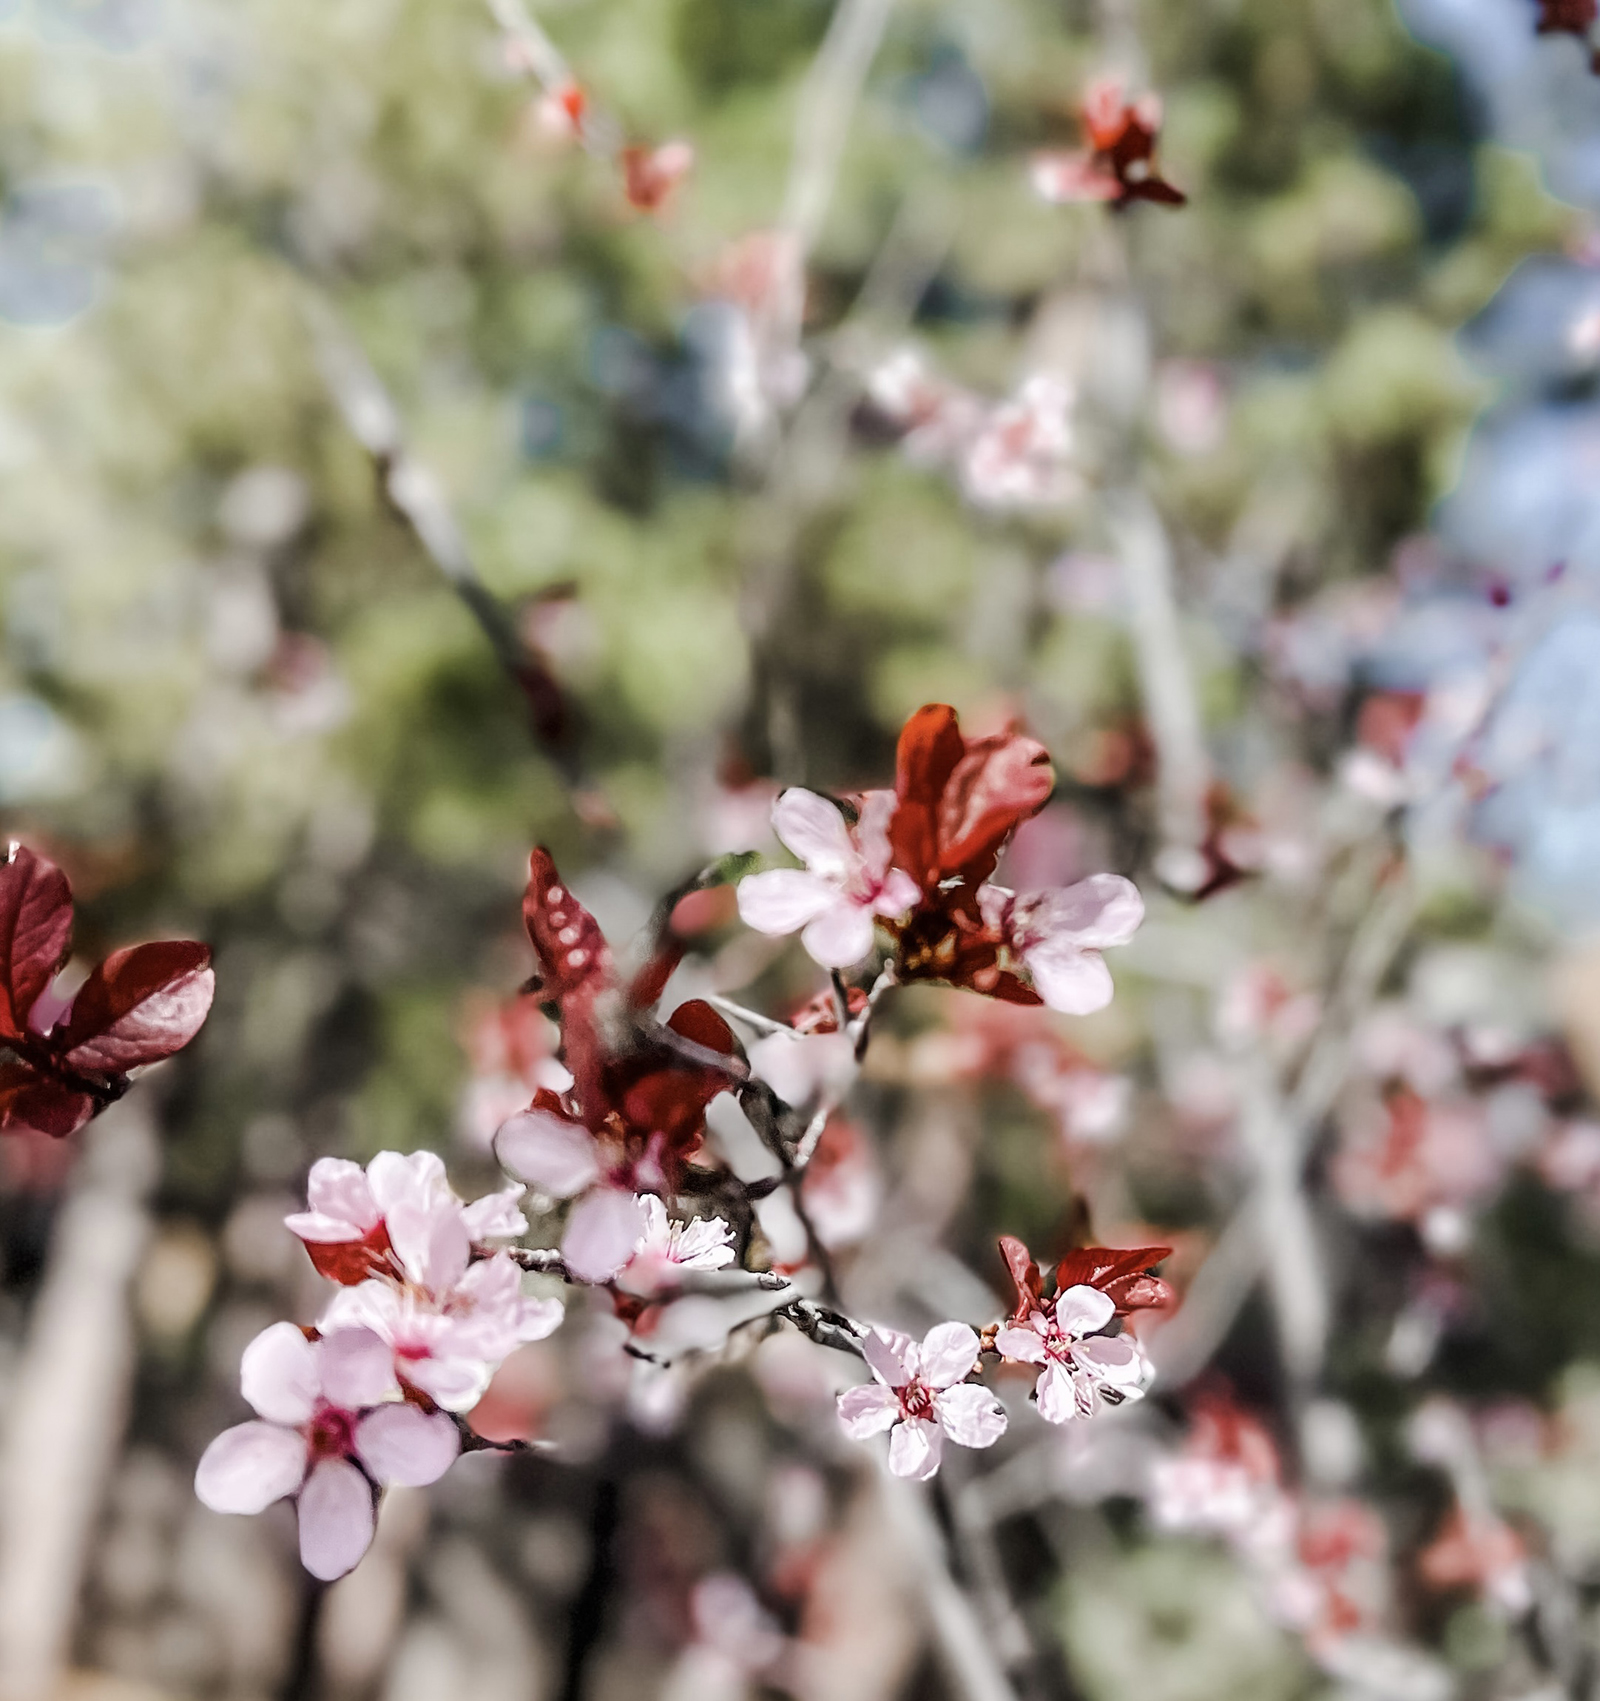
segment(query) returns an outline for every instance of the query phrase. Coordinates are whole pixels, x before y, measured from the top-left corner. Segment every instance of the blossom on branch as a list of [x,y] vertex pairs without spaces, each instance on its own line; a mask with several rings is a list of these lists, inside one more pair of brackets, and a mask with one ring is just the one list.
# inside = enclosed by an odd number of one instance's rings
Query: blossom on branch
[[191,941],[165,941],[116,951],[95,967],[73,997],[59,997],[51,985],[68,958],[73,922],[72,889],[62,869],[23,846],[14,844],[0,871],[0,1075],[0,1131],[27,1129],[59,1137],[70,1135],[129,1089],[133,1071],[171,1056],[194,1039],[209,1012],[215,987],[208,946]]
[[1176,207],[1186,204],[1187,196],[1162,178],[1155,164],[1156,145],[1162,122],[1162,103],[1152,92],[1130,101],[1120,79],[1109,77],[1092,81],[1084,96],[1083,119],[1090,147],[1085,151],[1035,154],[1031,167],[1032,186],[1041,197],[1053,203],[1104,202],[1120,209],[1139,199]]
[[618,1278],[620,1286],[631,1293],[647,1297],[673,1288],[680,1270],[719,1270],[735,1263],[736,1253],[729,1224],[719,1217],[672,1220],[660,1198],[645,1194],[638,1202],[645,1224],[643,1236]]
[[451,1418],[402,1401],[391,1352],[373,1333],[358,1329],[337,1331],[313,1340],[291,1323],[279,1322],[258,1335],[243,1352],[240,1388],[259,1418],[227,1430],[210,1442],[196,1469],[196,1493],[203,1503],[219,1513],[254,1514],[286,1496],[296,1496],[301,1559],[310,1574],[325,1581],[345,1574],[360,1560],[372,1540],[377,1493],[385,1485],[424,1486],[440,1478],[459,1453],[460,1437]]
[[994,1444],[1006,1430],[1006,1415],[989,1390],[965,1380],[978,1363],[980,1339],[967,1325],[951,1321],[934,1327],[920,1344],[898,1331],[873,1329],[863,1343],[863,1351],[875,1381],[846,1390],[837,1399],[841,1425],[851,1438],[859,1441],[889,1431],[889,1469],[894,1475],[926,1481],[938,1472],[946,1437],[965,1447],[985,1448]]
[[1069,1014],[1086,1014],[1110,1003],[1114,988],[1099,949],[1127,943],[1143,921],[1144,905],[1136,886],[1120,876],[1100,873],[1066,888],[1019,895],[989,884],[978,890],[979,913],[1026,969],[1035,991],[1050,1008]]

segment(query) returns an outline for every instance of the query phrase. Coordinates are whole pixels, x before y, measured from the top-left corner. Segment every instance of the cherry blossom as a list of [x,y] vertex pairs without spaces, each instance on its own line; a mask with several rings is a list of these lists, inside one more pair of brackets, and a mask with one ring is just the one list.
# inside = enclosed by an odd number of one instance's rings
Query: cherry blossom
[[823,968],[844,968],[861,961],[872,949],[875,919],[897,919],[913,907],[920,894],[915,879],[893,863],[888,827],[897,805],[893,792],[871,791],[862,796],[859,817],[853,829],[835,804],[812,792],[792,787],[773,806],[773,826],[780,840],[807,865],[803,870],[777,869],[746,877],[737,888],[742,920],[759,931],[779,936],[801,930],[802,944]]
[[938,1472],[945,1436],[963,1446],[983,1449],[994,1444],[1006,1430],[1006,1414],[986,1388],[964,1381],[978,1363],[980,1338],[965,1324],[950,1322],[935,1326],[920,1344],[907,1334],[874,1328],[865,1338],[862,1348],[875,1382],[848,1389],[838,1397],[839,1420],[847,1435],[858,1441],[889,1430],[889,1469],[895,1475],[925,1481]]
[[1106,1007],[1113,995],[1111,976],[1100,954],[1101,948],[1125,944],[1143,922],[1144,905],[1136,886],[1120,876],[1100,873],[1070,887],[1019,895],[989,884],[978,891],[979,913],[1025,966],[1035,990],[1049,1007],[1067,1014],[1085,1014]]
[[660,1198],[648,1194],[638,1200],[645,1224],[643,1237],[618,1279],[621,1286],[631,1293],[649,1295],[672,1285],[679,1270],[719,1270],[735,1262],[736,1254],[729,1225],[720,1217],[696,1218],[680,1221],[670,1218]]
[[301,1559],[311,1575],[327,1581],[345,1574],[360,1560],[373,1538],[376,1492],[384,1485],[424,1486],[442,1477],[459,1452],[459,1434],[451,1418],[402,1401],[389,1348],[364,1329],[337,1330],[314,1341],[293,1324],[280,1321],[257,1336],[243,1352],[240,1388],[259,1417],[217,1435],[200,1458],[195,1481],[198,1498],[213,1511],[253,1515],[287,1495],[297,1499]]
[[1177,207],[1185,204],[1186,196],[1162,178],[1155,164],[1156,145],[1163,117],[1160,98],[1148,93],[1130,102],[1120,79],[1109,77],[1095,80],[1086,91],[1082,112],[1090,146],[1088,152],[1042,153],[1034,157],[1030,174],[1035,191],[1051,203],[1102,201],[1121,207],[1141,199]]
[[1418,1568],[1425,1582],[1439,1590],[1464,1588],[1472,1590],[1510,1616],[1526,1613],[1534,1600],[1526,1544],[1506,1522],[1486,1511],[1470,1517],[1459,1503],[1436,1538],[1418,1557]]
[[1072,384],[1051,374],[1041,373],[1027,377],[1013,398],[992,409],[966,450],[961,467],[962,486],[969,500],[984,508],[1051,507],[1070,500],[1081,490],[1081,480],[1071,461],[1074,441],[1071,423],[1075,394]]
[[998,1331],[996,1345],[1007,1358],[1042,1366],[1034,1394],[1041,1416],[1053,1424],[1092,1416],[1103,1406],[1113,1406],[1142,1397],[1153,1372],[1138,1343],[1128,1336],[1109,1337],[1101,1333],[1113,1320],[1116,1308],[1110,1297],[1095,1288],[1079,1285],[1056,1295],[1047,1308],[1033,1310],[1026,1319]]

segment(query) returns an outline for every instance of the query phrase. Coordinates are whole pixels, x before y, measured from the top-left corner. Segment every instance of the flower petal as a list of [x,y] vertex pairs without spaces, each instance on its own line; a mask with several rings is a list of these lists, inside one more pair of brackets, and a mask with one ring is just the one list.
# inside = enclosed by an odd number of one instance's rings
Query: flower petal
[[773,806],[772,821],[776,834],[789,850],[806,864],[811,873],[827,878],[837,878],[849,872],[859,860],[848,826],[839,808],[827,799],[802,788],[791,788],[782,793]]
[[737,903],[740,916],[747,926],[774,936],[790,934],[805,926],[838,900],[837,887],[817,875],[803,870],[777,869],[748,876],[737,886]]
[[410,1281],[439,1298],[447,1294],[466,1273],[471,1259],[471,1245],[460,1204],[453,1196],[435,1197],[424,1202],[404,1201],[391,1206],[385,1215],[391,1243]]
[[367,1179],[375,1200],[385,1215],[398,1205],[407,1204],[421,1206],[441,1197],[452,1197],[442,1159],[430,1150],[407,1154],[385,1151],[376,1155],[367,1166]]
[[1046,1352],[1043,1339],[1034,1329],[1026,1327],[1009,1327],[1000,1330],[996,1337],[996,1344],[1000,1352],[1009,1359],[1038,1364],[1046,1362]]
[[1022,896],[1016,903],[1017,918],[1030,934],[1070,942],[1082,950],[1127,944],[1144,919],[1144,904],[1136,885],[1119,875],[1095,874],[1066,888],[1054,888]]
[[859,962],[871,952],[874,938],[873,912],[871,907],[840,897],[802,931],[802,944],[814,961],[824,968],[845,968]]
[[601,1173],[594,1136],[580,1123],[541,1109],[530,1109],[510,1118],[495,1135],[494,1148],[500,1164],[513,1175],[557,1198],[571,1198],[593,1185]]
[[999,1402],[989,1390],[979,1385],[963,1383],[946,1389],[935,1397],[935,1411],[939,1421],[948,1437],[962,1446],[984,1448],[993,1445],[1007,1429],[1007,1416]]
[[526,1232],[528,1226],[526,1218],[518,1206],[525,1189],[520,1183],[513,1183],[498,1191],[485,1196],[464,1207],[462,1217],[470,1238],[475,1243],[493,1239],[517,1237]]
[[898,1331],[874,1327],[863,1340],[863,1351],[867,1363],[879,1381],[892,1388],[904,1387],[916,1373],[919,1351],[913,1338]]
[[897,918],[920,902],[921,890],[913,878],[898,868],[891,868],[886,875],[882,886],[872,905],[875,914],[888,918]]
[[296,1426],[308,1422],[322,1389],[316,1351],[299,1328],[287,1321],[271,1325],[249,1343],[242,1354],[240,1372],[241,1390],[245,1398],[260,1416],[274,1423]]
[[452,1418],[442,1413],[427,1414],[410,1404],[394,1403],[367,1414],[356,1429],[355,1448],[368,1469],[380,1483],[419,1487],[436,1482],[460,1453],[460,1435]]
[[961,1382],[971,1371],[977,1362],[979,1354],[979,1338],[970,1327],[959,1322],[947,1322],[936,1326],[927,1334],[921,1347],[920,1374],[929,1387],[935,1390],[948,1389]]
[[1068,944],[1049,941],[1023,952],[1023,956],[1036,990],[1047,1006],[1064,1014],[1085,1015],[1103,1009],[1111,1002],[1114,992],[1112,978],[1102,958],[1092,951],[1082,951]]
[[846,1434],[853,1440],[864,1440],[890,1429],[900,1416],[899,1399],[891,1389],[875,1382],[852,1387],[841,1393],[837,1402],[839,1421]]
[[1067,1288],[1055,1298],[1054,1312],[1056,1323],[1063,1332],[1075,1336],[1091,1334],[1106,1327],[1115,1315],[1115,1303],[1100,1290],[1085,1284]]
[[325,1334],[317,1349],[323,1394],[330,1403],[346,1411],[358,1411],[375,1406],[399,1392],[392,1348],[367,1328],[353,1328]]
[[374,1497],[371,1485],[355,1465],[344,1459],[325,1459],[311,1472],[300,1495],[298,1506],[300,1556],[305,1569],[320,1580],[330,1581],[347,1573],[362,1558],[371,1542],[374,1528]]
[[645,1232],[645,1216],[639,1201],[633,1194],[606,1186],[589,1192],[574,1208],[568,1220],[562,1243],[562,1253],[569,1269],[580,1281],[595,1283],[607,1281],[621,1270],[632,1256]]
[[937,1473],[942,1458],[943,1432],[937,1423],[921,1419],[912,1419],[897,1424],[891,1434],[888,1463],[891,1474],[920,1481],[928,1480]]
[[298,1430],[267,1422],[250,1422],[228,1429],[214,1439],[203,1453],[196,1471],[195,1490],[200,1501],[215,1512],[252,1515],[299,1488],[307,1466],[307,1445]]
[[1036,1403],[1041,1416],[1048,1422],[1059,1424],[1071,1421],[1082,1415],[1078,1385],[1069,1368],[1058,1361],[1052,1360],[1045,1366],[1036,1386]]
[[307,1185],[309,1211],[324,1218],[335,1219],[349,1226],[351,1232],[347,1238],[359,1239],[378,1223],[381,1213],[362,1166],[348,1160],[321,1157],[311,1168]]

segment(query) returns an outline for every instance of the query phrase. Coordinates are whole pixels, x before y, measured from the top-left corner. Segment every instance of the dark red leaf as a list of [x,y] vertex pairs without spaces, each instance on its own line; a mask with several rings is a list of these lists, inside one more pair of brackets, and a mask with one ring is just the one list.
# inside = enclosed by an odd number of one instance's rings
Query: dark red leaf
[[[703,1066],[665,1054],[661,1061],[631,1083],[623,1092],[620,1110],[629,1127],[639,1133],[664,1135],[669,1146],[682,1151],[699,1135],[708,1103],[729,1085],[728,1074],[710,1065]],[[731,1030],[710,1005],[695,999],[679,1007],[666,1025],[685,1039],[724,1055],[733,1056],[734,1042]]]
[[974,885],[991,875],[1004,839],[1023,821],[1041,810],[1054,788],[1054,774],[1047,751],[1039,742],[1013,732],[968,742],[964,756],[951,775],[940,804],[938,828],[941,870],[946,877],[960,872]]
[[168,941],[137,946],[114,953],[94,970],[78,994],[58,1043],[70,1068],[120,1075],[134,1068],[163,1059],[188,1044],[206,1020],[215,990],[208,946],[191,941]]
[[1040,1270],[1024,1243],[1012,1236],[1004,1235],[999,1238],[999,1249],[1006,1264],[1017,1293],[1017,1302],[1012,1315],[1017,1318],[1026,1317],[1036,1306],[1042,1294],[1042,1279]]
[[1088,1247],[1074,1250],[1061,1260],[1056,1269],[1057,1292],[1080,1284],[1097,1288],[1113,1300],[1119,1314],[1166,1304],[1172,1299],[1172,1291],[1167,1283],[1147,1273],[1171,1253],[1171,1247],[1149,1247],[1126,1249]]
[[955,711],[947,705],[927,704],[909,718],[900,734],[897,752],[896,794],[899,801],[889,829],[894,863],[931,893],[941,880],[938,829],[940,803],[948,782],[966,752]]
[[9,1132],[28,1129],[59,1138],[75,1132],[91,1119],[97,1108],[94,1097],[50,1079],[20,1060],[10,1060],[0,1065],[0,1131]]
[[380,1221],[362,1240],[342,1242],[304,1242],[310,1260],[320,1275],[339,1284],[354,1286],[373,1276],[393,1274],[393,1267],[389,1255],[391,1245],[385,1222]]
[[25,1034],[28,1014],[64,960],[72,928],[73,914],[70,886],[64,873],[54,864],[21,845],[0,869],[0,1035],[15,1038]]
[[550,852],[539,846],[530,856],[530,876],[523,900],[523,921],[538,958],[542,989],[546,997],[561,1002],[580,988],[597,988],[611,983],[614,973],[610,949],[597,922],[563,885]]

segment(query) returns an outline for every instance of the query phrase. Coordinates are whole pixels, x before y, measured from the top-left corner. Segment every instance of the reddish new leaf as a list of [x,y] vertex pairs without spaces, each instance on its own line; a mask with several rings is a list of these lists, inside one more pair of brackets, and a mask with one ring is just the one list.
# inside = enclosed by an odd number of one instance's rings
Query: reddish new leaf
[[580,989],[598,990],[614,980],[611,951],[597,922],[563,885],[550,852],[539,846],[530,856],[530,876],[523,900],[523,921],[539,960],[541,989],[546,997],[561,1002]]
[[1010,1274],[1017,1293],[1017,1303],[1012,1314],[1014,1319],[1023,1319],[1037,1307],[1042,1295],[1042,1278],[1040,1270],[1024,1243],[1011,1235],[999,1236],[999,1248]]
[[1054,774],[1047,751],[1036,741],[1014,732],[968,742],[961,761],[952,772],[939,806],[940,868],[946,876],[961,872],[970,883],[980,883],[992,873],[1003,841],[1021,822],[1040,811],[1054,789]]
[[78,994],[58,1044],[68,1068],[114,1075],[166,1058],[186,1045],[202,1027],[215,993],[208,946],[191,941],[168,941],[138,946],[116,952],[95,968]]
[[898,802],[890,827],[894,864],[913,876],[930,895],[941,880],[938,831],[941,800],[951,777],[966,752],[955,711],[946,704],[925,705],[908,719],[900,735],[897,751],[896,791]]
[[19,1038],[25,1033],[29,1012],[64,960],[72,928],[73,912],[70,885],[59,867],[21,845],[0,869],[0,1037]]
[[25,1129],[60,1138],[75,1132],[91,1119],[97,1108],[96,1101],[88,1094],[51,1079],[21,1060],[10,1060],[0,1065],[0,1131],[8,1132]]
[[341,1285],[354,1286],[371,1277],[392,1274],[394,1267],[389,1255],[391,1246],[386,1224],[380,1220],[362,1240],[341,1242],[303,1242],[310,1259],[319,1274]]
[[1057,1292],[1079,1284],[1097,1288],[1113,1301],[1119,1315],[1166,1304],[1173,1298],[1171,1286],[1148,1272],[1171,1253],[1171,1247],[1149,1247],[1129,1249],[1090,1247],[1075,1249],[1059,1262],[1056,1273]]
[[[620,1108],[624,1119],[631,1128],[641,1133],[662,1134],[670,1147],[684,1149],[699,1135],[707,1104],[730,1084],[728,1074],[712,1065],[700,1065],[664,1052],[657,1063],[623,1091]],[[730,1028],[710,1005],[695,999],[679,1007],[666,1024],[673,1032],[713,1052],[732,1057],[736,1045]]]

